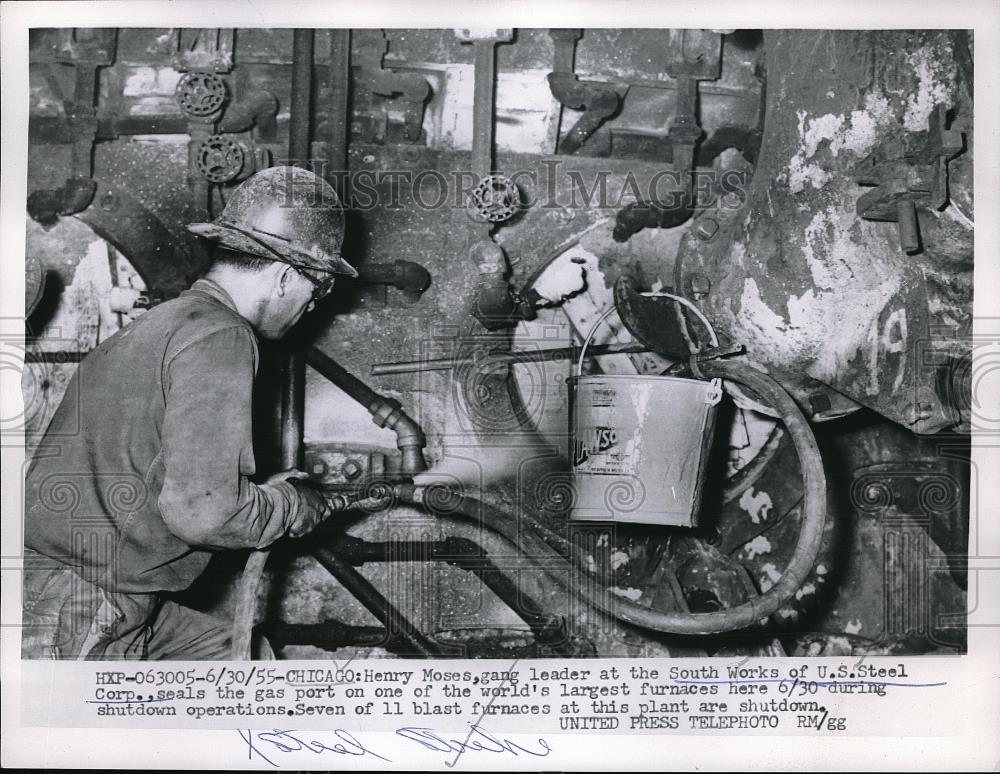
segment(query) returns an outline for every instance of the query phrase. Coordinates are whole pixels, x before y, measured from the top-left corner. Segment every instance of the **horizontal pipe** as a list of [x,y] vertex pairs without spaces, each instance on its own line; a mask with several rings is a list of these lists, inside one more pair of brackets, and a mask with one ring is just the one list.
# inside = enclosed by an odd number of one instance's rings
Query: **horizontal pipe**
[[278,646],[293,645],[311,645],[327,650],[335,650],[342,647],[375,647],[386,646],[390,638],[384,628],[373,626],[354,626],[334,620],[326,620],[315,624],[298,624],[281,621],[266,627],[266,634],[271,643]]
[[[179,114],[151,114],[147,115],[98,116],[95,140],[108,141],[123,136],[150,135],[181,135],[189,133],[189,121],[187,117]],[[277,100],[271,93],[262,91],[230,107],[218,127],[219,133],[233,133],[246,131],[277,112]],[[76,140],[69,123],[64,116],[35,116],[29,118],[29,136],[33,141],[56,144],[71,144]]]
[[358,281],[380,284],[389,284],[401,290],[416,293],[421,293],[427,289],[431,282],[431,276],[428,270],[417,262],[398,260],[393,262],[362,265],[358,270]]
[[[572,362],[579,356],[579,349],[574,347],[527,351],[494,350],[484,357],[450,358],[427,360],[400,361],[375,364],[371,367],[371,375],[376,376],[449,369],[480,363],[492,364],[542,362],[566,360]],[[620,344],[599,345],[588,348],[588,354],[595,356],[648,352],[649,348],[641,344],[624,343]]]

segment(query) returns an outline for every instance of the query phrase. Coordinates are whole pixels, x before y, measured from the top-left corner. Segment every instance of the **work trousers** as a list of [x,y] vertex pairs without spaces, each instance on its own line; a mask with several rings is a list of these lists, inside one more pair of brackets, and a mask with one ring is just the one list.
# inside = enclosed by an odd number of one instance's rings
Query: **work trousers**
[[231,658],[231,623],[180,605],[157,594],[130,594],[110,592],[84,579],[71,568],[29,549],[25,551],[23,602],[22,659],[126,660],[226,660]]

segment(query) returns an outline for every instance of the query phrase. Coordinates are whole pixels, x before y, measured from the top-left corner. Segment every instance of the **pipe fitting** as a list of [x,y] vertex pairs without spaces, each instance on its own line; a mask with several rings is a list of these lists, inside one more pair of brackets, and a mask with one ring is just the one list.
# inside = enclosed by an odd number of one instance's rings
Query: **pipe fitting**
[[428,469],[423,455],[426,439],[418,423],[405,412],[398,401],[378,394],[316,347],[311,347],[306,354],[306,362],[322,375],[360,404],[370,413],[375,424],[392,430],[397,435],[397,447],[402,453],[402,471],[408,476],[413,476]]
[[235,133],[247,131],[255,126],[259,126],[265,121],[274,120],[278,111],[278,100],[272,93],[263,90],[253,94],[248,98],[229,106],[219,124],[218,129],[220,133]]
[[402,471],[409,476],[413,476],[427,470],[426,462],[422,451],[426,445],[426,439],[420,427],[414,420],[401,411],[400,416],[393,429],[397,437],[397,446],[402,454]]
[[403,260],[397,260],[390,263],[377,263],[360,267],[358,280],[363,282],[392,285],[400,290],[419,294],[425,291],[431,283],[431,276],[428,270],[419,263]]

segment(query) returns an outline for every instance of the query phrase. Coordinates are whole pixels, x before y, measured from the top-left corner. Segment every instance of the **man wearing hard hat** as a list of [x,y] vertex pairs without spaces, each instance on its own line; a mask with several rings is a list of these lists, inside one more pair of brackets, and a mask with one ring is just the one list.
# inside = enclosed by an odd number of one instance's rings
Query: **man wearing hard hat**
[[235,190],[216,221],[190,225],[190,231],[215,243],[216,259],[208,273],[177,298],[153,308],[93,350],[80,365],[27,472],[25,492],[24,658],[228,659],[232,623],[178,605],[166,596],[184,590],[202,573],[216,550],[264,548],[284,536],[299,537],[314,529],[331,511],[322,496],[301,481],[303,474],[288,470],[259,485],[249,479],[256,471],[252,447],[251,398],[258,361],[257,337],[279,339],[331,289],[337,276],[358,276],[340,254],[344,228],[343,212],[333,188],[311,173],[297,167],[275,167],[258,173]]

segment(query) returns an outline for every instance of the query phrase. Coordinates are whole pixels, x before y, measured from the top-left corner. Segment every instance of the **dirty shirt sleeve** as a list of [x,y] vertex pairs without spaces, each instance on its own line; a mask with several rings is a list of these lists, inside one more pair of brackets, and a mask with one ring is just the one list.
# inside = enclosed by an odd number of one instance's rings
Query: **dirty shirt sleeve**
[[171,358],[164,370],[166,405],[161,435],[165,469],[163,486],[158,501],[160,513],[170,531],[190,545],[213,548],[266,547],[286,533],[303,504],[297,491],[290,483],[256,485],[247,478],[256,471],[252,444],[252,396],[255,373],[256,348],[251,332],[241,327],[229,327],[211,333],[189,344]]

